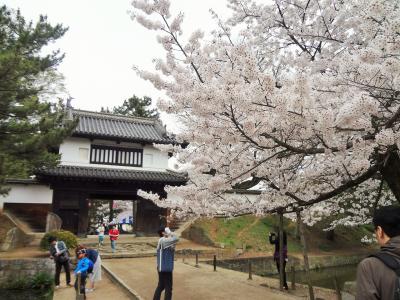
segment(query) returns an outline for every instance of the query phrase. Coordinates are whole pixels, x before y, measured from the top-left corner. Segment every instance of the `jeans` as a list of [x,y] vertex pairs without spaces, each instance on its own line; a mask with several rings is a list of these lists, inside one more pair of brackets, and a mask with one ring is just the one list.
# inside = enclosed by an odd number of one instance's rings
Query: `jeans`
[[165,294],[164,299],[167,300],[171,300],[172,298],[172,291],[173,279],[172,272],[158,272],[159,279],[157,288],[156,289],[154,295],[153,300],[160,300],[162,291],[165,290]]
[[111,246],[112,252],[115,252],[116,248],[116,241],[115,240],[111,240]]
[[63,266],[66,274],[66,283],[69,284],[71,280],[70,277],[70,269],[69,260],[68,260],[64,262],[55,261],[56,268],[55,269],[55,284],[56,286],[60,285],[60,274]]

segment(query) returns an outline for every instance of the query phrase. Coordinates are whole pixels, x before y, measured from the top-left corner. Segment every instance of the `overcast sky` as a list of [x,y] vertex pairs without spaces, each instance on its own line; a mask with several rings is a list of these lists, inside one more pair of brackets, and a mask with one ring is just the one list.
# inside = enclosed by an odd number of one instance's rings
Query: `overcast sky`
[[[129,0],[3,0],[2,3],[14,9],[20,8],[22,14],[26,19],[37,20],[40,14],[47,15],[52,24],[61,23],[69,27],[68,32],[56,44],[66,55],[64,60],[59,69],[64,75],[68,92],[74,98],[72,105],[76,108],[98,111],[102,107],[111,107],[115,105],[119,105],[133,94],[140,96],[149,96],[155,100],[162,95],[147,82],[139,78],[132,69],[133,64],[148,70],[153,69],[152,59],[156,57],[165,57],[162,48],[156,41],[156,32],[147,30],[129,18],[128,11],[132,8]],[[184,31],[187,33],[199,28],[207,32],[216,26],[210,16],[209,9],[213,8],[219,15],[226,16],[228,11],[224,0],[172,0],[171,8],[174,13],[181,11],[185,14]],[[177,131],[171,119],[164,116],[163,120],[168,126],[168,130]]]

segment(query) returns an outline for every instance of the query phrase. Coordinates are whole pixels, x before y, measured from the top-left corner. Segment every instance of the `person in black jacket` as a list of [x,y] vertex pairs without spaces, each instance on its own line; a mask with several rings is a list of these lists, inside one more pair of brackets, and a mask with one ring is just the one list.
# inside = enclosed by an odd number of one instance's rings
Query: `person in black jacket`
[[54,260],[56,266],[55,275],[55,282],[56,288],[60,288],[60,277],[61,269],[63,266],[66,274],[66,282],[67,286],[72,287],[71,283],[70,271],[70,267],[69,263],[70,259],[68,253],[68,249],[63,241],[58,241],[56,236],[50,236],[48,240],[50,245],[50,249],[49,250],[50,254],[50,258]]
[[[274,255],[274,260],[276,264],[278,272],[280,272],[280,248],[279,244],[280,236],[278,232],[277,236],[275,233],[270,233],[269,236],[269,242],[275,246]],[[283,272],[284,278],[283,285],[286,290],[288,290],[288,287],[286,279],[286,270],[285,272],[286,264],[288,259],[287,252],[287,235],[285,231],[283,231],[283,256],[284,260],[283,265]]]

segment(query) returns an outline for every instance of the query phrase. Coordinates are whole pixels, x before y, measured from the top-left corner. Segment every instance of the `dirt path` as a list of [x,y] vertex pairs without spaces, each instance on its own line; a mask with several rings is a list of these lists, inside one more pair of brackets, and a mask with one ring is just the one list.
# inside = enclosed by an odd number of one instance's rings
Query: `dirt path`
[[[201,264],[199,268],[187,263],[182,263],[179,259],[175,264],[173,283],[173,300],[223,300],[227,299],[244,300],[259,300],[264,299],[273,300],[308,299],[308,290],[306,286],[297,284],[296,290],[279,291],[279,280],[271,278],[262,277],[253,275],[253,280],[248,280],[248,274],[220,268],[215,273],[211,265]],[[145,300],[151,300],[158,280],[154,257],[148,258],[115,259],[103,261],[103,265],[110,269],[115,275]],[[315,288],[314,292],[317,298],[328,300],[336,300],[337,297],[334,291],[320,288]]]
[[[173,300],[217,300],[228,299],[245,300],[249,299],[256,300],[266,299],[273,300],[279,300],[300,299],[287,293],[282,293],[277,290],[273,290],[261,285],[266,283],[264,279],[260,282],[256,280],[251,281],[247,280],[246,274],[228,270],[220,269],[215,273],[210,265],[203,265],[199,268],[176,261],[175,266],[174,275]],[[145,299],[152,299],[157,283],[157,272],[155,266],[155,258],[138,258],[134,259],[127,259],[109,260],[102,262],[108,268],[141,296]]]
[[[87,294],[87,300],[120,300],[129,299],[127,295],[121,290],[120,290],[118,286],[114,284],[106,274],[102,271],[102,280],[96,284],[95,291]],[[53,300],[74,300],[76,295],[73,287],[66,287],[65,280],[65,275],[66,274],[62,273],[61,280],[61,287],[55,291]]]

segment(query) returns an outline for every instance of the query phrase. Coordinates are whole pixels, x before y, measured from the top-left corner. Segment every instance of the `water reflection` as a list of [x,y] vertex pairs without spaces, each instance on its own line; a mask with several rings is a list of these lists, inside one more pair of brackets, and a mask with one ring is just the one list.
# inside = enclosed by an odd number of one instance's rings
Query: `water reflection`
[[[310,271],[311,280],[313,285],[316,286],[332,289],[335,289],[334,281],[334,277],[336,276],[341,290],[343,288],[345,281],[355,281],[356,275],[357,265],[345,265],[347,266],[332,267],[324,268]],[[298,271],[295,275],[296,275],[295,283],[307,284],[306,279],[305,272]],[[291,275],[288,271],[287,276],[289,282],[291,279]],[[279,278],[279,275],[274,275],[273,278]]]

